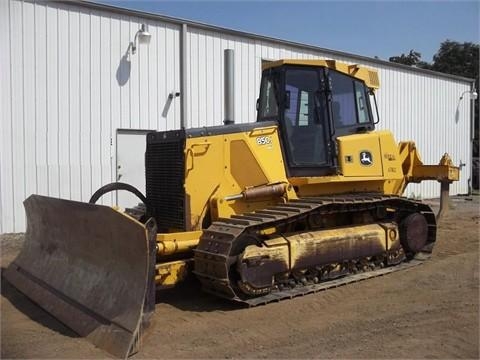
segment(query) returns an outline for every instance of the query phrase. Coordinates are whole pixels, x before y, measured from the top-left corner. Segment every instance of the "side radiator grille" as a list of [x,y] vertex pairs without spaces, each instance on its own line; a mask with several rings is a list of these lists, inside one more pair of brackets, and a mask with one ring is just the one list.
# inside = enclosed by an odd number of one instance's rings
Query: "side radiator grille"
[[184,176],[185,163],[184,160],[185,132],[181,130],[175,131],[149,133],[147,136],[147,146],[145,158],[146,180],[146,196],[150,205],[154,208],[158,231],[161,232],[166,232],[171,229],[185,230],[185,199]]

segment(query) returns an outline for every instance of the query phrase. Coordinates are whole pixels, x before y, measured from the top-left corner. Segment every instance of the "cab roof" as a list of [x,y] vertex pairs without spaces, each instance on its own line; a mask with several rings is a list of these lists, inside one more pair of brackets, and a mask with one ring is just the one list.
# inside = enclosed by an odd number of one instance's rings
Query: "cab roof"
[[340,72],[358,79],[365,82],[368,88],[378,89],[380,85],[379,83],[378,70],[372,69],[356,64],[348,64],[334,60],[314,60],[292,59],[282,59],[277,61],[265,62],[262,65],[262,70],[280,67],[286,65],[293,65],[311,67],[326,67]]

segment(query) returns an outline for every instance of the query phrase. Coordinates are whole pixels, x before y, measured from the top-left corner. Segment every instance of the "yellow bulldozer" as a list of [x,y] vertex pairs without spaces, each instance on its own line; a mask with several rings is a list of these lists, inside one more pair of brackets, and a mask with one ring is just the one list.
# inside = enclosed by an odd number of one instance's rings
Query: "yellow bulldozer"
[[[436,216],[427,204],[401,196],[408,183],[426,180],[440,181],[441,213],[445,208],[450,183],[459,179],[459,170],[445,153],[438,165],[424,165],[413,142],[396,142],[389,131],[375,131],[378,114],[374,93],[379,86],[378,73],[373,69],[326,60],[282,60],[264,64],[257,108],[257,122],[148,133],[146,137],[145,168],[146,194],[126,183],[111,183],[99,189],[88,203],[31,195],[25,202],[27,228],[23,250],[3,274],[14,286],[79,334],[116,356],[125,357],[137,350],[140,338],[154,309],[156,290],[174,286],[193,273],[207,292],[231,300],[253,306],[322,290],[420,264],[431,253],[436,237]],[[140,204],[124,210],[95,204],[105,192],[128,190],[140,197]]]

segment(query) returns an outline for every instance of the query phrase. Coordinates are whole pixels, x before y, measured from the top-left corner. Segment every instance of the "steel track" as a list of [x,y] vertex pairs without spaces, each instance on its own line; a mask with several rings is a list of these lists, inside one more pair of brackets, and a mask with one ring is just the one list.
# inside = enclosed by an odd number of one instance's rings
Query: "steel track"
[[[195,273],[200,280],[205,291],[226,298],[253,306],[312,293],[383,275],[415,266],[420,264],[428,258],[436,236],[436,227],[435,216],[429,206],[420,202],[401,197],[375,194],[363,194],[357,195],[304,198],[246,214],[234,216],[214,222],[203,234],[195,253]],[[423,214],[427,220],[429,230],[428,235],[428,244],[424,250],[412,259],[397,265],[355,274],[351,274],[334,280],[330,280],[314,284],[296,286],[290,289],[276,290],[260,296],[250,297],[241,292],[232,277],[230,267],[236,260],[237,256],[263,229],[276,227],[279,232],[312,215],[317,215],[374,210],[380,208],[387,208],[406,213],[418,212]]]

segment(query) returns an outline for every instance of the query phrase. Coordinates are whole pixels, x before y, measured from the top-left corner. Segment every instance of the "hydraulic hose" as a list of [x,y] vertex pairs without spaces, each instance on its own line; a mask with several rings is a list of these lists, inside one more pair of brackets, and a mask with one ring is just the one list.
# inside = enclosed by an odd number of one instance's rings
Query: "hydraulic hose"
[[147,209],[147,214],[153,215],[153,210],[149,204],[145,196],[136,188],[132,185],[120,182],[114,182],[103,186],[96,191],[91,197],[89,201],[90,204],[95,204],[99,198],[107,193],[114,191],[121,190],[127,191],[137,196],[145,205]]

